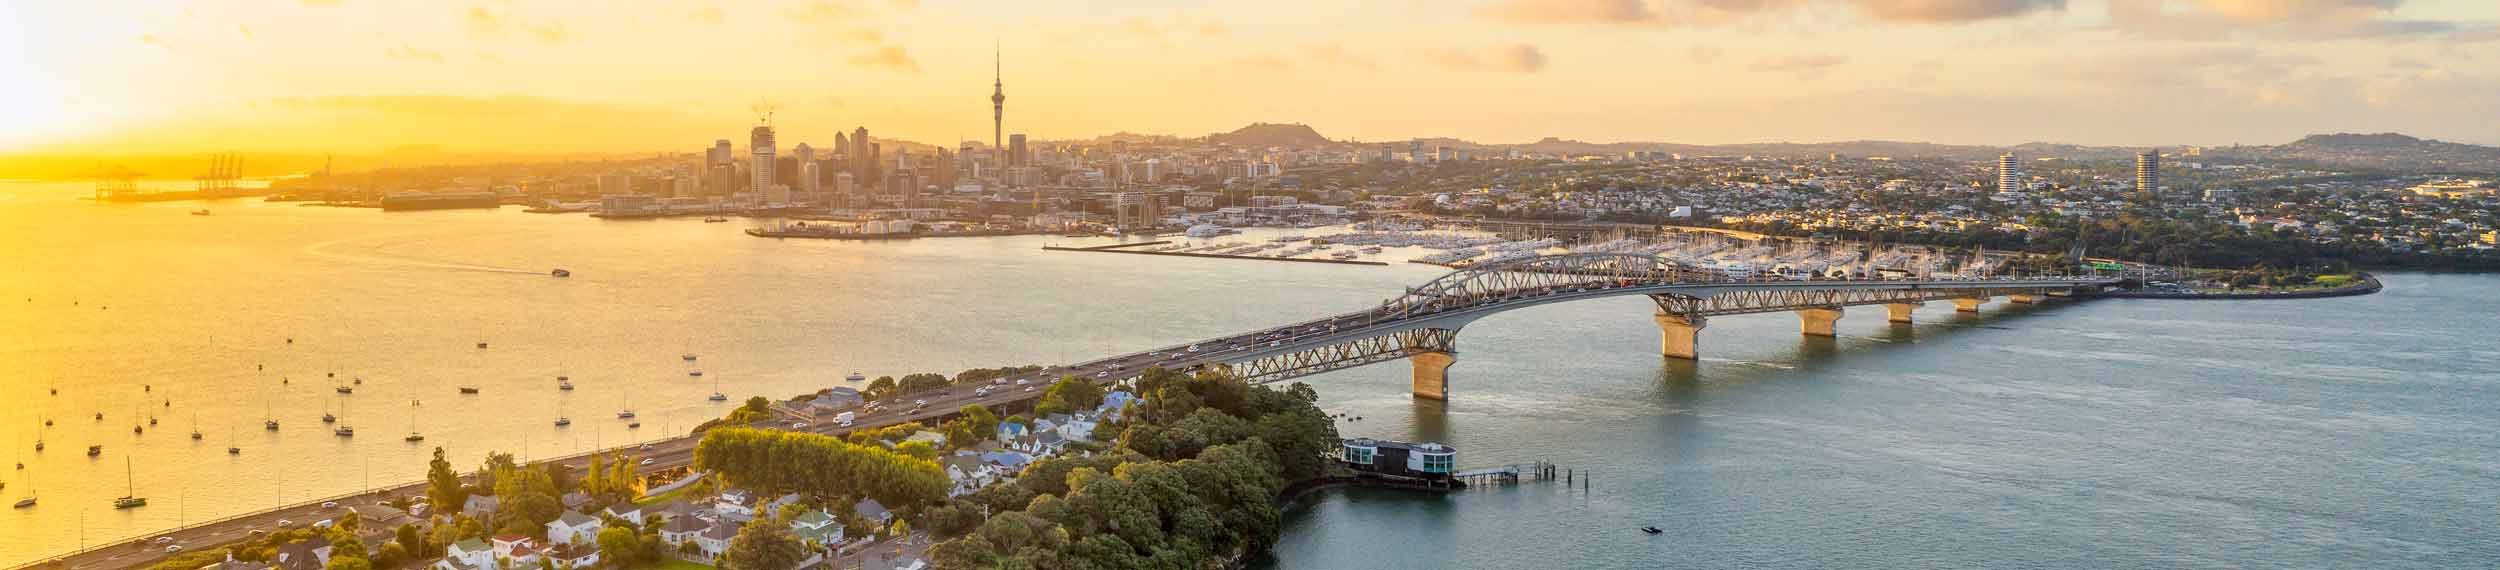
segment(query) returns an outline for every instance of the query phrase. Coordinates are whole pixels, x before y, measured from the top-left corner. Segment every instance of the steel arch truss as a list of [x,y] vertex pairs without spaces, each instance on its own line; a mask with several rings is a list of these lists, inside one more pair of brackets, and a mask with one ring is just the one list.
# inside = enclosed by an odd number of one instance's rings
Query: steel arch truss
[[1624,254],[1568,254],[1528,258],[1464,268],[1409,289],[1403,296],[1382,303],[1381,314],[1401,316],[1443,308],[1477,305],[1487,301],[1523,296],[1544,294],[1563,289],[1600,284],[1620,285],[1677,283],[1707,281],[1710,275],[1655,256]]
[[1420,328],[1398,331],[1383,335],[1317,346],[1304,350],[1263,356],[1245,361],[1229,363],[1228,367],[1235,376],[1251,383],[1266,383],[1405,358],[1417,353],[1432,352],[1453,352],[1458,329]]
[[1913,303],[1960,298],[1983,298],[2002,295],[2043,293],[2043,288],[1963,288],[1953,289],[1931,288],[1906,289],[1848,288],[1782,288],[1778,289],[1732,289],[1701,296],[1667,293],[1649,294],[1662,313],[1687,317],[1733,315],[1848,306],[1899,303]]

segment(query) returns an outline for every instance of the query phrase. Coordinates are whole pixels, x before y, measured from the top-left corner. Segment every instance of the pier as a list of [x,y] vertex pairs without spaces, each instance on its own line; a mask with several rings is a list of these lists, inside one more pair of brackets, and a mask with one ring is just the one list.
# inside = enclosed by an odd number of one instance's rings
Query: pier
[[1202,258],[1233,259],[1288,262],[1380,266],[1387,266],[1387,262],[1314,258],[1287,258],[1244,255],[1231,255],[1206,253],[1140,251],[1124,248],[1156,244],[1165,242],[1151,242],[1136,244],[1118,244],[1111,246],[1077,247],[1055,246],[1043,246],[1044,251],[1071,251]]

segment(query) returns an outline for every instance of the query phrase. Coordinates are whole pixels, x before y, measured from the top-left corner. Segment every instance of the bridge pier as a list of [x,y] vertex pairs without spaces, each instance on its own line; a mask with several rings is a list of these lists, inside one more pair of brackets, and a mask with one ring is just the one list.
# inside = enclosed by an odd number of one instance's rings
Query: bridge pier
[[1664,357],[1687,360],[1698,360],[1698,335],[1706,325],[1706,318],[1699,316],[1684,316],[1661,311],[1655,317],[1662,331],[1662,353]]
[[1952,300],[1957,312],[1964,313],[1979,313],[1980,307],[1991,299],[1984,298],[1956,298]]
[[1896,324],[1913,324],[1912,312],[1924,303],[1886,303],[1888,322]]
[[1455,363],[1454,353],[1438,351],[1420,350],[1412,353],[1407,359],[1412,365],[1412,392],[1414,397],[1422,399],[1447,400],[1448,368]]
[[1834,325],[1844,314],[1843,307],[1826,307],[1802,309],[1795,310],[1801,320],[1801,331],[1805,336],[1828,337],[1836,337]]
[[2013,294],[2008,296],[2009,301],[2016,304],[2034,304],[2042,302],[2040,295],[2031,294]]

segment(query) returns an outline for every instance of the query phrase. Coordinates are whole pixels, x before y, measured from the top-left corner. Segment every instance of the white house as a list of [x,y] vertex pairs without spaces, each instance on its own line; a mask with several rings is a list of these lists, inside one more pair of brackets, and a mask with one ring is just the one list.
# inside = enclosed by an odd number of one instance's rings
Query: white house
[[560,514],[556,520],[547,523],[547,536],[550,543],[570,545],[594,543],[597,534],[603,526],[602,520],[569,510]]
[[639,505],[629,501],[624,501],[610,506],[602,512],[606,515],[638,525],[644,524],[644,515],[643,508]]
[[558,569],[581,569],[594,567],[599,563],[601,553],[598,547],[586,540],[584,544],[560,544],[546,550],[546,556]]
[[825,511],[819,510],[803,514],[791,521],[792,531],[802,539],[820,545],[834,545],[843,541],[844,529],[837,519]]
[[438,570],[492,570],[495,566],[495,552],[487,542],[473,538],[467,538],[446,547],[446,556],[432,567]]

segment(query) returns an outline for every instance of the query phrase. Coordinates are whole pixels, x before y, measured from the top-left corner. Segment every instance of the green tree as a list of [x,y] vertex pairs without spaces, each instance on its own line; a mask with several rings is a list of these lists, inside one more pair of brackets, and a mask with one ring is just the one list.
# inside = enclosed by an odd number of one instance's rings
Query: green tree
[[645,550],[640,536],[635,530],[624,526],[609,526],[602,529],[595,537],[595,541],[603,555],[603,561],[619,567],[627,567],[639,562],[640,556]]
[[467,491],[446,457],[444,448],[436,447],[429,465],[428,478],[428,499],[433,511],[438,513],[455,511],[462,507],[467,495]]
[[805,558],[804,545],[788,526],[766,519],[758,519],[744,526],[732,540],[722,556],[723,568],[730,570],[794,570]]
[[431,549],[427,548],[416,523],[407,523],[400,526],[395,532],[395,542],[401,546],[403,551],[413,556],[426,556],[431,554]]
[[337,555],[332,557],[324,570],[373,570],[373,564],[366,558],[348,555]]

